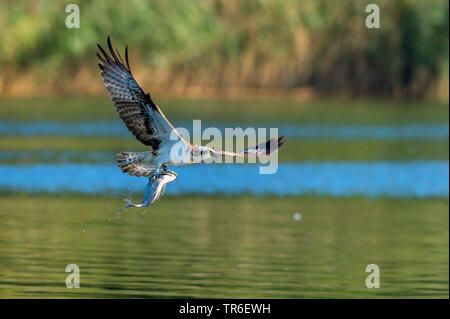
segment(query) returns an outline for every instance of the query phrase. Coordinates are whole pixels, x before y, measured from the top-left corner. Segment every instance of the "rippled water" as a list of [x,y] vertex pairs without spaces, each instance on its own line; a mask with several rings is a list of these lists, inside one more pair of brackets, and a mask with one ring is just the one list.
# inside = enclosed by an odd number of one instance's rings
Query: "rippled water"
[[[288,143],[281,149],[279,168],[275,175],[258,175],[258,165],[235,164],[199,165],[172,168],[178,173],[178,179],[168,185],[166,196],[147,209],[131,208],[119,215],[125,198],[140,201],[147,179],[123,175],[113,162],[117,151],[132,151],[136,144],[122,123],[109,121],[116,115],[107,113],[109,101],[96,118],[101,122],[92,122],[86,106],[76,119],[83,121],[81,114],[87,114],[86,122],[64,124],[63,119],[70,120],[75,106],[66,113],[57,100],[44,108],[51,118],[35,123],[27,101],[13,103],[16,107],[13,119],[24,119],[29,122],[0,122],[0,298],[120,297],[259,298],[410,298],[422,297],[449,298],[449,167],[448,148],[449,126],[445,119],[436,119],[433,109],[420,111],[423,116],[407,117],[412,109],[399,107],[394,113],[380,110],[372,126],[369,115],[364,121],[344,124],[347,119],[359,117],[335,107],[328,123],[320,120],[328,113],[310,111],[306,122],[298,122],[293,114],[300,114],[294,105],[284,108],[289,123],[270,123],[270,106],[256,127],[278,127],[280,133],[288,136]],[[80,289],[68,289],[65,285],[67,264],[77,264],[80,268]],[[367,289],[365,269],[370,263],[380,266],[380,289]],[[176,118],[183,120],[183,108],[196,103],[179,102],[171,111],[181,110]],[[201,127],[215,126],[222,130],[235,124],[204,122]],[[214,120],[214,111],[209,106],[203,110]],[[193,123],[179,122],[174,125],[190,128]],[[383,118],[383,112],[396,115],[395,119]],[[243,122],[259,109],[249,110]],[[414,123],[403,121],[402,113]],[[229,113],[224,121],[228,121],[235,116]],[[246,107],[243,101],[236,110]],[[102,112],[108,117],[100,119]]]
[[[448,200],[404,200],[390,199],[370,200],[354,198],[262,197],[190,197],[168,196],[146,211],[131,209],[118,217],[116,208],[124,204],[114,196],[36,196],[17,195],[0,198],[2,221],[0,225],[0,297],[234,297],[288,298],[323,297],[355,298],[374,297],[448,297]],[[381,289],[365,288],[366,266],[374,263],[381,268]],[[66,289],[65,284],[67,264],[77,264],[80,268],[80,289]],[[302,215],[301,221],[296,221],[293,217],[296,212]]]

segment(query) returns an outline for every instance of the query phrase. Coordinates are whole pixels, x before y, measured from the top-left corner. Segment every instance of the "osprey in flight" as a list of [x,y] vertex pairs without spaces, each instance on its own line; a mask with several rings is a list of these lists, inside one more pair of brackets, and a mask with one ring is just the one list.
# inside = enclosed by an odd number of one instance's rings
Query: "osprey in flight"
[[[285,140],[284,136],[272,139],[259,145],[236,152],[213,149],[205,146],[195,145],[185,141],[163,114],[158,106],[154,103],[149,94],[144,92],[134,78],[131,72],[128,59],[128,48],[125,49],[125,62],[122,58],[109,36],[107,40],[110,56],[98,43],[97,45],[100,51],[97,55],[102,76],[106,87],[120,117],[137,140],[152,149],[145,152],[124,152],[117,154],[117,162],[122,172],[138,177],[150,177],[146,192],[148,196],[136,207],[148,206],[163,194],[167,183],[176,179],[176,173],[168,171],[167,166],[197,163],[210,158],[226,155],[228,156],[253,157],[267,156],[277,151],[283,144]],[[174,145],[182,142],[183,148],[182,158],[175,161],[171,157],[171,150]],[[127,207],[135,205],[130,202]]]

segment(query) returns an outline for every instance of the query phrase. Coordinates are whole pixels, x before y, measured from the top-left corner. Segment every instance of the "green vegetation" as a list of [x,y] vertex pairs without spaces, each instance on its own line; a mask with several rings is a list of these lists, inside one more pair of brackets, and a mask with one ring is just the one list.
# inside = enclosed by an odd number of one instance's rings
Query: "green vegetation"
[[133,0],[122,2],[103,0],[96,1],[80,0],[81,29],[66,29],[65,24],[67,2],[44,0],[32,1],[0,2],[0,35],[2,42],[0,49],[0,93],[19,95],[54,95],[66,93],[103,94],[104,89],[95,64],[96,42],[105,44],[106,34],[112,34],[122,51],[126,43],[130,48],[132,69],[136,71],[137,78],[153,90],[182,94],[188,92],[201,95],[211,89],[222,91],[244,88],[258,92],[272,89],[281,91],[307,87],[326,93],[412,97],[435,96],[437,88],[448,98],[448,37],[448,2],[444,0],[429,1],[411,0],[382,1],[378,3],[381,13],[381,29],[368,29],[363,25],[367,14],[364,7],[372,1],[283,0],[261,1],[218,0],[212,1],[145,1]]

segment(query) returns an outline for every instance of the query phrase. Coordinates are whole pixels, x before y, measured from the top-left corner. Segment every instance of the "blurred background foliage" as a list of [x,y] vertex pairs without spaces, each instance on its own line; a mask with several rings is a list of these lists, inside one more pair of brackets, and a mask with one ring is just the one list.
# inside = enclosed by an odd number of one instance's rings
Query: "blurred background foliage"
[[[125,1],[89,0],[69,1],[35,0],[0,1],[0,95],[52,95],[65,94],[104,95],[105,91],[96,66],[96,42],[105,45],[107,34],[112,35],[121,51],[127,43],[130,50],[131,67],[139,81],[157,91],[193,95],[204,95],[211,91],[222,93],[244,88],[249,92],[316,92],[323,94],[354,96],[382,96],[406,98],[448,98],[448,2],[444,0],[423,1],[415,0],[375,1],[380,7],[381,29],[367,29],[364,24],[367,14],[365,8],[371,1],[352,0],[338,1],[314,0],[221,0],[187,1],[181,0]],[[81,15],[81,29],[69,29],[65,27],[66,14],[65,7],[71,3],[78,3]]]

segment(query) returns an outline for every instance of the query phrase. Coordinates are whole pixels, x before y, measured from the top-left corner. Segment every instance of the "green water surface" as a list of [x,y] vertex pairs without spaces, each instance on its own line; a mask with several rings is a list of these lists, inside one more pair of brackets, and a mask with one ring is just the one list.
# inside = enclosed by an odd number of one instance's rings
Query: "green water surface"
[[[168,196],[151,208],[145,210],[131,209],[120,216],[116,212],[124,203],[116,196],[68,196],[62,194],[37,196],[23,195],[4,195],[0,197],[1,216],[0,233],[0,298],[66,297],[73,298],[147,297],[240,298],[388,298],[430,297],[448,298],[449,227],[448,200],[412,200],[386,199],[291,197],[285,198]],[[68,264],[77,264],[80,268],[80,289],[65,288],[65,269]],[[365,285],[367,264],[377,264],[380,269],[380,289],[368,289]],[[293,218],[295,212],[302,214],[300,221]]]
[[[135,202],[143,194],[106,194],[93,196],[74,194],[25,194],[0,191],[0,298],[105,298],[118,297],[145,298],[168,297],[215,298],[449,298],[449,198],[414,199],[410,198],[337,198],[314,196],[284,197],[224,196],[167,196],[147,210],[130,209],[120,216],[116,212],[124,205],[123,198],[132,195]],[[274,101],[157,101],[171,121],[190,121],[195,118],[211,122],[241,123],[398,125],[409,124],[448,124],[448,104],[428,102],[344,101],[323,100],[310,102]],[[449,139],[425,140],[378,140],[374,139],[332,140],[289,139],[279,153],[280,162],[325,161],[383,161],[448,160]],[[111,102],[106,99],[12,99],[0,98],[0,121],[32,121],[89,122],[118,120]],[[0,151],[80,151],[77,162],[84,162],[83,152],[98,151],[111,152],[111,163],[117,151],[145,150],[142,145],[130,138],[43,136],[0,136]],[[365,267],[374,263],[380,267],[380,289],[368,289],[365,284],[366,276]],[[80,268],[80,289],[68,289],[65,284],[67,264],[77,264]],[[42,158],[33,153],[28,158],[5,158],[0,164],[27,164],[39,162]],[[294,220],[294,213],[300,213],[300,220]]]

